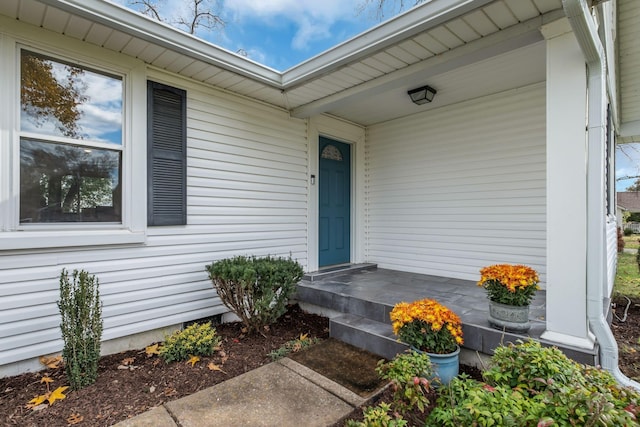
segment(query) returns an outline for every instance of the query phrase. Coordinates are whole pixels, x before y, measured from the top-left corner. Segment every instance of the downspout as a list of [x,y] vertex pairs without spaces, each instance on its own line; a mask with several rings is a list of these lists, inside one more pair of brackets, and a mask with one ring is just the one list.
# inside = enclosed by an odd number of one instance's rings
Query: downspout
[[604,189],[604,173],[606,124],[606,58],[596,27],[585,0],[563,0],[563,8],[586,60],[588,76],[588,107],[587,156],[588,160],[587,177],[587,267],[586,273],[587,299],[587,316],[590,328],[595,336],[600,347],[599,353],[601,366],[612,374],[618,382],[625,386],[630,386],[640,390],[640,384],[627,377],[620,371],[618,361],[618,347],[612,332],[605,318],[603,310],[603,285],[606,281],[605,231],[601,224],[605,215],[603,199]]

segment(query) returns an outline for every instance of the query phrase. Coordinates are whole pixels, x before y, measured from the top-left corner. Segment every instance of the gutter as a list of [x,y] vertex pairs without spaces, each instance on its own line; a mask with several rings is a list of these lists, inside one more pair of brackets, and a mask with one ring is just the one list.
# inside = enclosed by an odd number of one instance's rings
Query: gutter
[[600,347],[599,354],[601,366],[612,374],[620,384],[640,390],[640,384],[627,377],[620,371],[618,361],[618,347],[612,332],[604,315],[602,303],[604,299],[603,285],[606,281],[605,231],[600,223],[605,217],[604,204],[601,196],[605,194],[604,181],[606,122],[606,56],[590,11],[585,0],[563,0],[563,8],[573,30],[587,63],[588,81],[588,118],[587,141],[588,168],[587,173],[587,284],[587,317],[591,331],[595,336]]

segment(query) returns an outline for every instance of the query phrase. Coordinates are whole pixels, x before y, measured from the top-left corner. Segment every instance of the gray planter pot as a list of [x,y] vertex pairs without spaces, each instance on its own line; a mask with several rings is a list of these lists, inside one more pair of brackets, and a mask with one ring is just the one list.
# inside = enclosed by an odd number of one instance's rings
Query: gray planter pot
[[529,314],[529,306],[512,306],[499,303],[489,300],[489,322],[494,328],[510,332],[522,333],[526,332],[530,329]]

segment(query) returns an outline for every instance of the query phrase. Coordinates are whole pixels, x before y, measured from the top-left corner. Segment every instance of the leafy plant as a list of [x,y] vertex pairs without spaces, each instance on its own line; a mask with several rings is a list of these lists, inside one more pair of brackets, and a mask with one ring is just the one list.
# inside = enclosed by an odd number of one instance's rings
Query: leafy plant
[[431,382],[427,379],[433,376],[432,366],[428,355],[410,350],[409,351],[398,355],[388,362],[383,360],[379,362],[376,371],[382,379],[390,381],[392,390],[394,391],[392,406],[395,411],[402,413],[414,410],[416,408],[423,413],[429,402],[427,395],[432,388]]
[[481,278],[477,285],[486,289],[489,299],[494,302],[515,306],[524,306],[529,305],[535,293],[539,288],[537,284],[539,280],[537,272],[528,266],[522,265],[498,264],[485,267],[480,270]]
[[512,388],[505,386],[493,386],[468,378],[464,373],[452,379],[448,386],[440,389],[440,394],[436,402],[436,406],[429,415],[426,425],[434,425],[446,427],[473,426],[491,426],[520,427],[537,426],[544,404],[538,400],[530,399],[517,388]]
[[233,258],[220,260],[206,266],[207,270],[215,288],[222,301],[232,312],[238,316],[249,331],[259,330],[265,326],[274,322],[286,312],[286,306],[295,289],[296,283],[302,278],[303,270],[299,263],[290,259],[268,257],[262,258],[238,256]]
[[394,333],[398,335],[400,340],[417,349],[431,353],[442,354],[452,353],[463,343],[461,321],[459,317],[452,310],[432,299],[424,299],[408,303],[402,302],[395,305],[390,314]]
[[352,420],[348,420],[345,425],[348,427],[404,427],[408,425],[407,421],[403,419],[401,415],[394,413],[393,418],[389,413],[391,410],[391,406],[386,403],[381,403],[375,407],[367,407],[364,411],[364,420],[361,422]]
[[318,338],[309,338],[307,334],[301,334],[299,338],[292,340],[287,342],[276,350],[271,351],[269,355],[273,361],[279,360],[285,356],[290,353],[294,353],[298,352],[315,344],[321,340]]
[[549,383],[576,383],[580,376],[580,365],[568,358],[556,347],[542,347],[540,343],[532,340],[524,342],[519,341],[517,345],[501,346],[495,349],[491,361],[490,368],[483,373],[483,377],[492,385],[504,385],[512,388],[517,387],[533,391],[539,391],[547,389]]
[[61,322],[60,326],[64,343],[62,355],[65,363],[65,372],[72,390],[77,390],[94,382],[97,378],[98,362],[100,356],[101,338],[103,329],[102,312],[102,304],[100,300],[98,279],[84,270],[80,271],[74,269],[72,282],[65,268],[63,269],[60,278],[60,299],[57,304],[61,315]]
[[528,341],[497,348],[491,362],[491,368],[484,373],[486,384],[463,377],[453,379],[447,387],[442,387],[434,409],[430,414],[427,425],[456,426],[466,425],[493,426],[637,426],[636,416],[640,394],[633,390],[620,387],[609,373],[593,367],[582,366],[569,359],[557,348],[543,347],[537,342]]
[[166,362],[190,360],[194,360],[192,356],[210,356],[219,346],[221,339],[216,333],[216,330],[212,327],[210,322],[202,324],[193,323],[182,331],[177,331],[167,338],[163,345],[159,350],[159,354]]

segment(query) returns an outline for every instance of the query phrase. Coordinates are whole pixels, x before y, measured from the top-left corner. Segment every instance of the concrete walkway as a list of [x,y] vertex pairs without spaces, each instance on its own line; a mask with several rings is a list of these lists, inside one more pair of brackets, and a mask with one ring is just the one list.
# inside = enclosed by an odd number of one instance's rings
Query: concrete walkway
[[340,420],[355,408],[365,403],[366,399],[304,366],[288,358],[284,358],[196,393],[152,409],[138,416],[116,424],[117,427],[148,427],[261,426],[297,427],[302,426],[328,426]]

